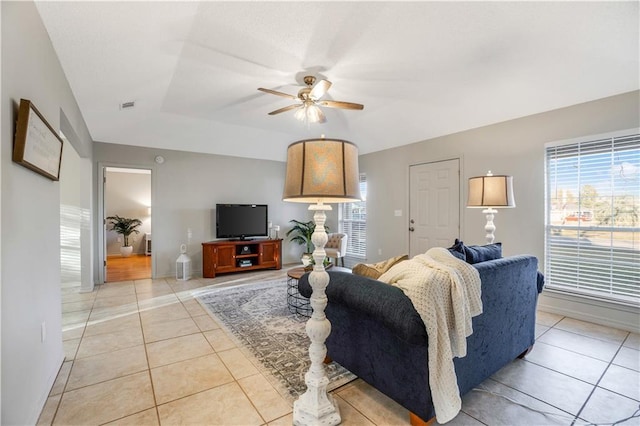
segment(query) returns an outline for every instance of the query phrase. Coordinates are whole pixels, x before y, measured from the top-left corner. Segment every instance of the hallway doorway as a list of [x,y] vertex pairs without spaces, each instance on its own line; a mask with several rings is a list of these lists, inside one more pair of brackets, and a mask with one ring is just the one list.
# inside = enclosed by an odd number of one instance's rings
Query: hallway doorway
[[[116,216],[133,219],[138,219],[141,223],[131,235],[127,238],[113,230],[109,220],[105,221],[103,240],[105,257],[103,262],[105,282],[110,282],[147,279],[152,278],[152,248],[151,219],[151,169],[146,169],[111,167],[103,167],[104,218]],[[133,248],[131,255],[123,255],[121,249],[126,243]]]

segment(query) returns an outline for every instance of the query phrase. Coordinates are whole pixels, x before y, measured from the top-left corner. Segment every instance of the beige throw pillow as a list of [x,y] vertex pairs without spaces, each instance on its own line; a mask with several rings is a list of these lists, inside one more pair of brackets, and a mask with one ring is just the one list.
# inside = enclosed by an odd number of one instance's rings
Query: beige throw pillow
[[376,279],[393,266],[398,263],[408,259],[409,258],[407,254],[403,254],[377,263],[371,264],[358,264],[353,267],[352,273],[374,279]]

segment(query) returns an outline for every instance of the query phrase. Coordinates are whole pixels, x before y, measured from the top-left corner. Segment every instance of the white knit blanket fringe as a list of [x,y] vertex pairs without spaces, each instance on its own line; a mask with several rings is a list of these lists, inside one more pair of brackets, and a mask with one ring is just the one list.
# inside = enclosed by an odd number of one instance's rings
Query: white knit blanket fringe
[[466,357],[467,347],[466,338],[472,334],[472,317],[482,314],[481,283],[477,269],[452,255],[447,249],[438,247],[429,249],[426,253],[395,265],[377,279],[401,288],[410,299],[425,324],[428,337],[428,355],[429,381],[436,418],[439,423],[446,423],[455,417],[461,409],[461,401],[452,357]]

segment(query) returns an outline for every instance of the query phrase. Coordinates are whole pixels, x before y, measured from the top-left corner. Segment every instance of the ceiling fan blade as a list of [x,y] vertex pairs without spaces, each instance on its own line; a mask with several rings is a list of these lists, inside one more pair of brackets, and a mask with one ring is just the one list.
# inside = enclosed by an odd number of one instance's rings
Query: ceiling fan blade
[[281,108],[268,113],[270,115],[274,115],[291,110],[299,107],[301,105],[297,104],[293,104],[286,107]]
[[326,100],[328,101],[321,101],[317,102],[318,105],[333,108],[349,109],[356,110],[361,110],[365,107],[361,104],[353,103],[349,102],[335,101]]
[[293,100],[297,100],[298,99],[296,96],[273,90],[264,88],[258,88],[258,90],[263,92],[268,93],[279,96],[288,98]]
[[330,81],[324,79],[317,82],[309,94],[309,97],[314,100],[320,99],[323,95],[324,96],[332,84]]

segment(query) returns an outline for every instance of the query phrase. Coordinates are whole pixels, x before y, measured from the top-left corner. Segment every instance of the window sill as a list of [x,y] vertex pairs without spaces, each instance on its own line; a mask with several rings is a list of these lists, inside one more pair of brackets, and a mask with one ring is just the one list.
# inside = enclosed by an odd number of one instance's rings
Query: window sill
[[640,308],[640,301],[634,302],[611,298],[604,296],[593,295],[576,291],[573,291],[569,289],[564,289],[559,287],[545,286],[544,291],[555,295],[560,298],[565,297],[573,299],[581,300],[583,303],[601,307],[620,309],[628,308],[630,312],[637,312]]
[[619,329],[640,333],[640,324],[638,320],[640,316],[640,306],[599,299],[583,295],[547,287],[545,287],[538,301],[538,308],[543,311],[554,313],[576,319]]

